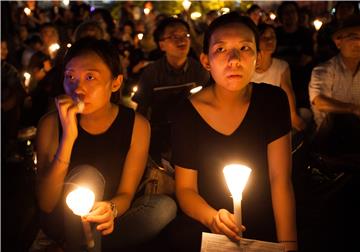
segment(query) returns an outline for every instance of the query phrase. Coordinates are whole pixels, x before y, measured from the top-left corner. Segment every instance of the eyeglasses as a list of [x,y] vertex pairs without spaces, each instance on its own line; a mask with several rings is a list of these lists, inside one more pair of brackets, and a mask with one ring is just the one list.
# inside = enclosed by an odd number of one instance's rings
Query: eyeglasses
[[186,34],[179,35],[177,34],[173,34],[166,37],[164,37],[160,40],[163,41],[169,39],[172,41],[176,42],[178,41],[182,41],[186,39],[189,39],[190,38],[190,34],[188,33]]

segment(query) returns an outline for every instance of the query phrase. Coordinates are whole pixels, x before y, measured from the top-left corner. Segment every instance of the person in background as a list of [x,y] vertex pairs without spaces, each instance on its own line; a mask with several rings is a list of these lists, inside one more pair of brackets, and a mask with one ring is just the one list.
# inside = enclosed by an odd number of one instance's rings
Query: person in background
[[257,4],[253,4],[246,12],[247,14],[256,25],[259,25],[261,23],[263,15],[263,12],[261,8]]
[[287,62],[290,68],[293,88],[298,106],[309,108],[310,106],[308,100],[308,83],[310,78],[313,58],[313,36],[312,31],[305,27],[299,25],[299,5],[294,1],[285,1],[280,4],[277,11],[279,20],[282,25],[276,28],[277,46],[274,56]]
[[259,45],[260,49],[255,72],[251,80],[256,83],[264,83],[273,85],[281,87],[287,95],[289,101],[291,116],[292,127],[298,131],[302,131],[305,129],[306,125],[305,121],[300,117],[297,111],[295,96],[292,88],[290,71],[288,63],[286,61],[271,57],[275,51],[277,39],[276,38],[275,28],[268,24],[260,24],[258,28],[260,36],[260,41]]
[[360,142],[360,36],[360,15],[353,15],[341,23],[335,30],[332,36],[334,43],[339,51],[338,54],[329,60],[317,66],[313,69],[309,86],[309,94],[317,130],[316,131],[314,142],[314,148],[319,152],[331,154],[348,153],[360,153],[359,140]]
[[[144,68],[140,77],[138,89],[133,99],[137,104],[137,111],[149,118],[152,126],[152,140],[150,148],[150,153],[155,160],[160,160],[160,153],[169,149],[170,127],[168,127],[174,106],[182,99],[186,98],[190,93],[190,86],[206,86],[209,79],[209,75],[199,62],[188,56],[190,48],[190,40],[189,27],[187,23],[181,19],[170,17],[162,20],[158,25],[154,33],[154,39],[160,48],[165,54],[158,60]],[[169,91],[161,91],[164,87]],[[156,89],[160,89],[160,91],[155,91]],[[189,87],[183,86],[188,85]]]
[[[259,38],[256,26],[250,18],[236,13],[231,13],[220,16],[212,22],[204,38],[204,51],[200,59],[202,64],[210,72],[215,83],[192,96],[178,107],[172,133],[173,157],[172,161],[175,165],[176,198],[182,211],[177,217],[164,231],[173,247],[173,251],[199,251],[202,231],[225,235],[235,241],[239,240],[239,231],[244,231],[243,237],[282,243],[287,251],[297,251],[297,236],[295,206],[295,199],[291,179],[291,140],[290,133],[291,127],[289,105],[286,94],[281,88],[265,84],[255,84],[250,82],[256,66]],[[223,175],[223,166],[234,163],[241,163],[253,169],[242,196],[242,212],[244,226],[237,226],[233,214],[233,203]]]
[[[134,197],[146,165],[150,135],[150,127],[148,121],[141,115],[123,106],[112,103],[111,98],[120,88],[123,79],[117,50],[106,41],[87,37],[76,42],[67,52],[64,59],[64,84],[65,93],[55,98],[57,111],[46,114],[40,121],[37,129],[36,148],[38,160],[37,198],[41,214],[41,227],[45,234],[53,239],[65,250],[78,251],[85,246],[81,221],[90,223],[95,242],[94,251],[123,249],[147,242],[156,236],[164,226],[174,218],[176,211],[176,203],[170,198],[163,195],[149,195],[138,198],[134,203]],[[65,203],[65,197],[75,185],[79,186],[85,184],[95,192],[95,203],[89,214],[79,217],[72,213]]]
[[354,1],[337,1],[335,7],[335,13],[331,22],[327,23],[322,26],[318,32],[317,37],[317,50],[316,55],[318,64],[328,60],[336,55],[338,52],[337,48],[333,41],[332,35],[337,27],[345,20],[349,17],[355,14],[359,14],[358,2]]
[[7,42],[4,36],[2,36],[1,41],[1,119],[1,131],[2,141],[1,139],[2,147],[2,156],[6,158],[2,159],[3,160],[11,156],[15,155],[17,150],[16,146],[18,131],[20,127],[20,120],[21,116],[22,108],[26,94],[24,89],[22,85],[22,81],[17,69],[12,65],[7,62],[7,57],[8,53]]

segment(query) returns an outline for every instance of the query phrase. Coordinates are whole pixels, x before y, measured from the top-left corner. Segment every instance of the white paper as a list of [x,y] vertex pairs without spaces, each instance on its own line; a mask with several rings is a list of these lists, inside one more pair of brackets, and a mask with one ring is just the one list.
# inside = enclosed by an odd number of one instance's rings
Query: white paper
[[234,242],[224,235],[203,232],[202,235],[201,252],[284,252],[285,250],[283,245],[279,243],[268,242],[257,240],[241,238],[240,242]]

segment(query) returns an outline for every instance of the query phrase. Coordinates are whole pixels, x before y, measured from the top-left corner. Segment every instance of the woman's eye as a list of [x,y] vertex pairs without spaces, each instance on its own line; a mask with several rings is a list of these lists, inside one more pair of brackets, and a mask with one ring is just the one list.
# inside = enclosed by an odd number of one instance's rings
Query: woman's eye
[[223,52],[226,50],[222,47],[218,47],[218,49],[217,47],[215,51],[218,52]]
[[74,76],[70,74],[66,74],[65,77],[65,79],[69,81],[72,81],[76,78]]
[[86,78],[86,80],[94,80],[95,78],[95,77],[91,75],[87,75]]

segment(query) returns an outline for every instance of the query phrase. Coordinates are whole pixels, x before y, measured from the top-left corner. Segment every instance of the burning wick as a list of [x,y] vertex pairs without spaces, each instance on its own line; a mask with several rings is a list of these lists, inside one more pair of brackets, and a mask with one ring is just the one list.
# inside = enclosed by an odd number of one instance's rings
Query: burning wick
[[[68,206],[73,212],[76,215],[80,216],[84,216],[88,214],[92,208],[95,200],[95,196],[94,193],[90,190],[86,188],[82,187],[78,187],[78,188],[68,194],[66,198],[66,202]],[[83,227],[85,235],[88,248],[92,248],[96,245],[95,244],[91,231],[91,228],[89,222],[82,220]]]

